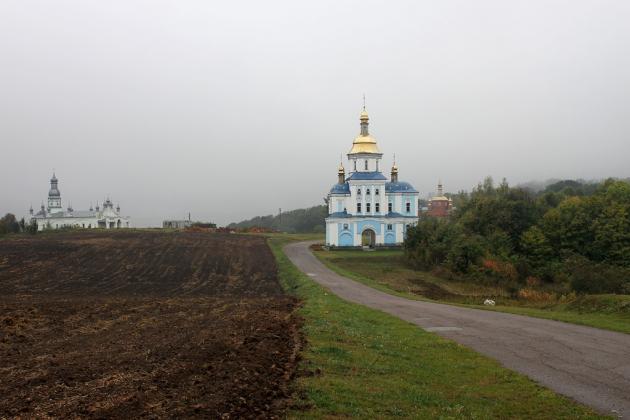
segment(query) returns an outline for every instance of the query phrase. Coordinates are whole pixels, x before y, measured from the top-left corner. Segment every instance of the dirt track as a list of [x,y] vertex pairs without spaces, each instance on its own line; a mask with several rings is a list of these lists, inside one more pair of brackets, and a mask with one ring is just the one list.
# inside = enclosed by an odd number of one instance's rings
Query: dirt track
[[630,335],[560,322],[491,311],[480,310],[430,302],[412,300],[387,294],[337,274],[322,264],[309,250],[310,241],[286,245],[285,252],[294,264],[316,281],[344,299],[381,310],[462,344],[499,361],[507,367],[522,373],[559,393],[569,396],[606,414],[630,417]]
[[301,344],[295,299],[285,295],[277,281],[275,261],[263,238],[199,233],[95,233],[48,235],[25,239],[0,241],[0,417],[142,417],[274,417],[282,415],[290,395],[290,380],[295,371],[297,353]]

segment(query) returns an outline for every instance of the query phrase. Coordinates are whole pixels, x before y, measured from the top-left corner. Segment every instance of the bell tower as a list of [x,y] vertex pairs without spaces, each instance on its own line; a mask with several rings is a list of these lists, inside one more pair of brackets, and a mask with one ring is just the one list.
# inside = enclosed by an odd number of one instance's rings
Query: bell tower
[[60,192],[58,188],[58,180],[55,175],[55,172],[50,181],[50,189],[48,195],[48,213],[55,214],[53,213],[58,213],[63,211],[61,203],[61,199]]
[[379,172],[379,162],[383,155],[378,148],[376,140],[369,132],[369,117],[367,112],[364,107],[360,115],[360,134],[354,139],[352,147],[350,151],[347,155],[352,164],[352,170],[355,172]]

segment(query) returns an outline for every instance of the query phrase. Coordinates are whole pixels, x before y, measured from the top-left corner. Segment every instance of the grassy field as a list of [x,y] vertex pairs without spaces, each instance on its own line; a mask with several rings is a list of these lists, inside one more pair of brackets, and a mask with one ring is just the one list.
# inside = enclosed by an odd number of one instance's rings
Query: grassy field
[[305,373],[298,378],[298,386],[304,395],[296,408],[288,416],[292,418],[330,418],[334,417],[387,418],[393,417],[450,419],[529,418],[545,419],[578,418],[602,418],[589,409],[536,384],[525,377],[501,367],[498,363],[455,343],[426,332],[413,325],[387,314],[359,305],[348,303],[329,293],[298,270],[282,252],[282,247],[291,240],[285,236],[274,236],[269,242],[278,262],[280,280],[286,290],[305,300],[300,312],[304,319],[304,332],[307,342],[302,368]]
[[[625,295],[571,296],[567,298],[552,299],[545,293],[538,294],[534,293],[527,299],[514,299],[506,288],[478,284],[471,282],[451,281],[436,277],[430,273],[411,269],[405,264],[402,250],[386,250],[371,252],[357,250],[343,251],[315,251],[315,255],[330,268],[340,274],[358,281],[385,292],[413,299],[427,299],[485,309],[538,317],[607,329],[626,333],[630,333],[630,296]],[[496,301],[497,306],[484,306],[483,302],[488,297]]]

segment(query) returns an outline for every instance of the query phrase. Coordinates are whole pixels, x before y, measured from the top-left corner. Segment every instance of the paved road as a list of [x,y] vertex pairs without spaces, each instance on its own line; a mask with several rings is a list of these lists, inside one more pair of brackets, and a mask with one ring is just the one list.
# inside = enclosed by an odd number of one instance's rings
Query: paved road
[[510,314],[407,299],[384,293],[334,273],[313,256],[308,247],[312,242],[301,242],[285,246],[285,252],[294,264],[313,279],[344,299],[386,312],[469,347],[480,353],[500,361],[506,367],[524,374],[541,384],[592,407],[600,412],[630,418],[630,335],[554,321]]

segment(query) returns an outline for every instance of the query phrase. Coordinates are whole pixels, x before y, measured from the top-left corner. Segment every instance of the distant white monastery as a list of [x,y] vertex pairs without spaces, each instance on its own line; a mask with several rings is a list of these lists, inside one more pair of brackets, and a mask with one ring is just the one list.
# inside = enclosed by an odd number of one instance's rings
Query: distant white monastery
[[342,163],[338,169],[338,183],[332,187],[328,195],[328,216],[326,220],[326,244],[333,247],[386,246],[400,245],[404,240],[408,227],[418,223],[418,193],[411,184],[398,180],[398,169],[394,161],[391,171],[391,181],[387,180],[380,170],[380,161],[383,155],[380,151],[375,140],[368,132],[368,115],[364,108],[360,118],[361,132],[355,139],[352,147],[347,156],[352,169],[347,179]]
[[103,203],[103,208],[99,208],[98,201],[95,209],[91,207],[87,210],[81,211],[76,211],[69,205],[66,211],[63,210],[60,192],[58,188],[58,180],[54,174],[50,181],[50,189],[48,195],[48,205],[46,209],[42,201],[40,212],[34,213],[32,206],[29,210],[29,221],[34,220],[38,223],[38,230],[51,229],[58,229],[66,227],[79,228],[130,228],[130,217],[125,217],[120,215],[120,208],[119,204],[115,209],[109,198]]

